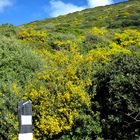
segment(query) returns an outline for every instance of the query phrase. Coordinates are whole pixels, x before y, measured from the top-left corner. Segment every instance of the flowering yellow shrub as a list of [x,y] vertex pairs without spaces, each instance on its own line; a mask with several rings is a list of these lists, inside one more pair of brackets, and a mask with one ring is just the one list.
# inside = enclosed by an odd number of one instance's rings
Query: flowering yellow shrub
[[114,37],[118,45],[119,44],[122,46],[139,45],[140,45],[140,32],[137,30],[136,30],[129,29],[125,30],[121,33],[115,33],[115,37]]
[[19,94],[19,90],[16,83],[14,83],[12,84],[13,90],[13,91],[17,97]]
[[61,50],[65,49],[66,50],[70,50],[72,45],[74,47],[75,44],[69,40],[64,41],[56,40],[53,42],[53,48],[57,50]]
[[90,32],[94,35],[98,35],[103,36],[108,32],[107,30],[103,28],[93,27],[92,31]]
[[110,42],[110,46],[106,48],[99,48],[89,51],[88,55],[87,53],[86,61],[93,61],[91,62],[96,61],[100,61],[104,63],[104,64],[108,63],[111,59],[111,56],[121,53],[129,54],[132,52],[129,50],[124,48],[119,45],[118,45],[114,42]]
[[[65,51],[57,51],[54,53],[49,52],[44,50],[45,51],[37,51],[43,56],[47,63],[46,64],[43,71],[37,73],[37,78],[34,82],[30,84],[26,91],[26,98],[30,98],[32,100],[35,114],[35,133],[37,138],[40,139],[43,137],[39,134],[42,134],[49,138],[51,138],[55,135],[59,134],[61,132],[65,131],[70,130],[74,123],[74,119],[78,114],[81,108],[86,107],[90,109],[91,103],[90,99],[90,95],[86,92],[85,87],[91,85],[91,80],[90,78],[92,74],[93,69],[87,70],[89,69],[87,63],[84,62],[84,57],[77,51],[75,47],[74,47],[70,49],[72,51],[63,50]],[[87,74],[83,73],[86,70]]]
[[46,39],[47,35],[45,31],[37,31],[31,28],[27,29],[23,29],[25,28],[21,29],[20,30],[17,35],[19,39],[32,43],[36,43],[40,45],[45,45],[46,41]]

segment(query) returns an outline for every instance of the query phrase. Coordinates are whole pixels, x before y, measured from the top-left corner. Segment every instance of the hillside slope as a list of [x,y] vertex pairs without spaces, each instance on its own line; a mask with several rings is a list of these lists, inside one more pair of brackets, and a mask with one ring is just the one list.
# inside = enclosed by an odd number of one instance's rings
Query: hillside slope
[[24,25],[24,27],[28,27],[32,26],[34,28],[38,30],[43,30],[45,29],[52,32],[68,32],[72,33],[73,31],[74,33],[81,32],[85,32],[85,30],[89,30],[93,27],[95,26],[98,27],[103,27],[108,29],[127,28],[131,28],[140,29],[140,1],[138,0],[131,0],[133,1],[125,2],[124,2],[108,6],[89,9],[84,10],[79,12],[72,13],[64,16],[60,16],[56,18],[42,20],[40,21],[35,21],[28,24]]
[[36,21],[16,27],[10,24],[5,24],[0,27],[0,140],[14,140],[18,139],[18,131],[17,104],[22,100],[32,100],[33,106],[33,132],[35,140],[126,140],[140,140],[140,134],[140,60],[140,0],[132,0],[130,1],[107,6],[84,10],[55,18]]

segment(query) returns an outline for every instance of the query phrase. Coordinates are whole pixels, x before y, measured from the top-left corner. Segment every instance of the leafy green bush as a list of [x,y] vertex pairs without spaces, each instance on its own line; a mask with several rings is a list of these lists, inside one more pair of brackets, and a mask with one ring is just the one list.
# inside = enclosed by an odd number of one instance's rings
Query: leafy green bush
[[62,132],[62,136],[57,138],[57,139],[62,140],[90,140],[94,139],[97,140],[102,140],[102,129],[100,125],[100,120],[98,112],[97,114],[91,114],[91,112],[86,111],[83,113],[82,111],[75,119],[74,125],[71,130],[72,131],[70,131],[63,133]]
[[85,38],[85,40],[84,40],[82,45],[80,47],[81,53],[88,53],[90,50],[100,48],[98,47],[103,48],[104,48],[108,46],[109,46],[109,39],[105,38],[107,37],[102,37],[98,35],[96,35],[88,34]]
[[103,137],[106,139],[139,139],[140,137],[140,131],[139,127],[140,117],[140,101],[139,103],[140,95],[140,57],[132,55],[119,55],[114,57],[112,62],[109,64],[98,70],[98,71],[95,76],[97,80],[95,80],[97,85],[96,90],[96,95],[94,101],[95,103],[96,101],[96,108],[101,114],[100,116],[103,129]]
[[12,139],[13,136],[17,134],[18,127],[17,120],[17,106],[18,102],[22,99],[23,95],[23,91],[28,82],[29,81],[33,78],[34,72],[35,72],[40,69],[41,65],[42,65],[40,59],[34,54],[33,54],[32,50],[27,47],[20,47],[20,44],[14,39],[10,39],[1,36],[0,41],[0,139]]
[[8,37],[15,36],[16,34],[16,27],[13,26],[15,25],[9,24],[2,24],[0,27],[0,34],[5,36]]

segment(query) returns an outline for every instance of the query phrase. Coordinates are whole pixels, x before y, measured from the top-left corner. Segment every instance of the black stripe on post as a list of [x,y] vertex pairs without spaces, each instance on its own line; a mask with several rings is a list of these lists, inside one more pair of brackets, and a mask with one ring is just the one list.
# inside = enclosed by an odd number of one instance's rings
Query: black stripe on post
[[21,125],[20,132],[21,133],[32,133],[32,125]]

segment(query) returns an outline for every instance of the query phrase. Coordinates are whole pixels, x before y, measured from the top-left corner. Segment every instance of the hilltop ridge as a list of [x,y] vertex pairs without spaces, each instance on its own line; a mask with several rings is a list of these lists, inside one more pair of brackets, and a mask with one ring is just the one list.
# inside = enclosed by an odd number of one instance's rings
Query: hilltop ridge
[[88,30],[92,27],[96,26],[97,27],[102,27],[110,29],[123,28],[135,28],[140,29],[140,9],[139,4],[140,6],[140,1],[138,0],[132,0],[132,1],[117,3],[112,5],[106,6],[102,7],[104,6],[93,8],[87,9],[73,13],[68,14],[63,16],[55,17],[57,18],[48,19],[37,21],[32,22],[24,25],[22,26],[27,27],[31,26],[34,28],[38,30],[43,30],[45,29],[52,32],[52,31],[57,32],[79,32],[84,30]]

